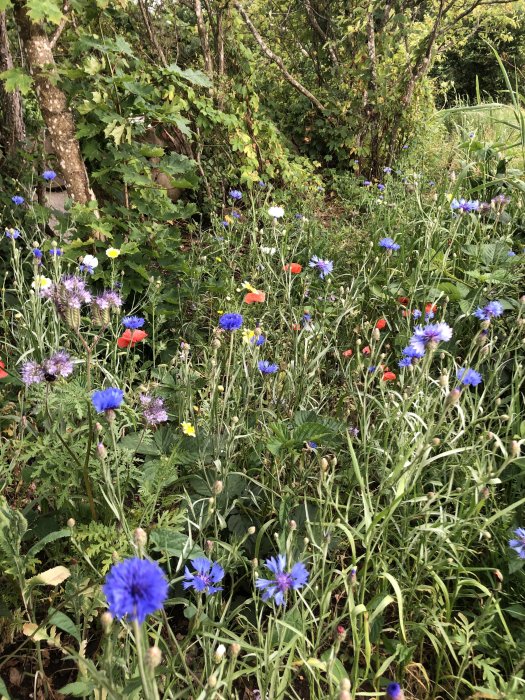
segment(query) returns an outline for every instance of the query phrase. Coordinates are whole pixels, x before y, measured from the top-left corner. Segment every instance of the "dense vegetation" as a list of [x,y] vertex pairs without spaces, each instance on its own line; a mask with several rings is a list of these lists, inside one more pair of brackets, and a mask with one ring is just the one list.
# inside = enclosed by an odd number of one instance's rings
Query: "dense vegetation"
[[520,2],[389,2],[190,0],[160,2],[91,0],[0,0],[0,210],[2,217],[0,355],[0,698],[176,699],[385,698],[392,700],[519,700],[525,696],[525,421],[524,408],[525,288],[525,125],[520,84],[524,57],[525,6]]

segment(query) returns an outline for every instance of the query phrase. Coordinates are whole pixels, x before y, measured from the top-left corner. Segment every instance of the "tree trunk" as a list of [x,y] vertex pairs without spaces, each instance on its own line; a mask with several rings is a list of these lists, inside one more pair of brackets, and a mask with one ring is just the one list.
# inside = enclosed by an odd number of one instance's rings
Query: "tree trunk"
[[[0,80],[0,105],[3,116],[4,117],[0,126],[2,141],[5,145],[5,149],[6,155],[11,156],[15,153],[17,148],[21,146],[25,140],[26,135],[23,115],[21,95],[19,89],[9,93],[6,92]],[[10,49],[7,28],[5,12],[0,12],[0,72],[11,70],[14,66]]]
[[30,20],[23,0],[15,0],[14,11],[27,64],[34,81],[38,101],[48,132],[52,149],[58,159],[59,167],[65,183],[68,194],[75,203],[87,204],[93,197],[90,191],[88,177],[75,133],[75,127],[72,114],[68,107],[66,96],[57,84],[59,78],[49,39],[41,23],[34,23]]

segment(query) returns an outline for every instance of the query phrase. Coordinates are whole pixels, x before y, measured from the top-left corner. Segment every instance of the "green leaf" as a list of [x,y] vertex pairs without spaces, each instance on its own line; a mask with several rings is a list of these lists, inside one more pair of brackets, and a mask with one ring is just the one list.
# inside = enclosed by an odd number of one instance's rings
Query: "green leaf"
[[32,77],[20,68],[13,68],[0,73],[0,79],[4,81],[5,85],[4,85],[6,92],[10,93],[19,90],[22,95],[26,95],[30,92],[33,82]]
[[26,4],[29,17],[34,22],[47,21],[58,25],[62,19],[63,15],[59,3],[54,0],[27,0]]
[[[0,12],[7,10],[10,6],[11,8],[11,0],[0,0]],[[0,685],[0,692],[2,688]]]
[[76,681],[68,684],[58,691],[66,697],[82,697],[91,695],[91,694],[95,687],[95,684],[89,681]]
[[57,627],[76,639],[80,645],[81,638],[79,629],[72,619],[64,613],[49,607],[50,616],[48,620],[48,624],[53,625]]
[[3,700],[11,700],[11,697],[8,692],[5,684],[3,680],[0,678],[0,699]]
[[187,534],[182,533],[166,528],[155,528],[150,535],[150,543],[157,552],[164,554],[168,557],[178,557],[186,559],[205,555],[200,548],[192,544]]
[[194,85],[198,85],[204,87],[211,87],[212,83],[208,77],[204,73],[190,69],[182,69],[176,64],[170,64],[165,70],[169,73],[176,74]]
[[44,537],[31,547],[27,553],[27,558],[33,557],[47,544],[54,541],[58,539],[69,537],[71,536],[71,531],[68,529],[64,529],[59,531],[49,533],[49,534]]

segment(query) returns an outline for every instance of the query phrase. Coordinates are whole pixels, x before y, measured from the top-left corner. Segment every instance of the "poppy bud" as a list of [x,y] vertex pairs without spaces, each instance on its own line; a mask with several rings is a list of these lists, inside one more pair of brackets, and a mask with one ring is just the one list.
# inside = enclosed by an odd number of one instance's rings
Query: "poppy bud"
[[212,489],[213,494],[215,495],[219,495],[223,490],[224,486],[222,480],[218,480],[214,482]]
[[211,342],[211,344],[212,348],[217,349],[221,347],[221,343],[219,339],[218,338],[214,338]]
[[323,457],[320,463],[322,471],[325,472],[328,470],[329,464],[327,459]]
[[511,443],[510,449],[511,457],[516,458],[520,456],[520,447],[519,443],[515,440],[514,439]]
[[236,658],[240,654],[241,648],[239,644],[235,642],[230,645],[230,654],[232,658]]
[[144,548],[147,543],[147,533],[143,529],[139,527],[134,530],[133,535],[134,542],[136,546],[140,549]]
[[445,406],[449,406],[453,405],[457,403],[461,395],[461,393],[460,389],[456,388],[452,390],[451,390],[447,397],[446,398],[445,402]]
[[257,529],[253,526],[250,526],[247,530],[247,534],[250,535],[251,535],[255,534],[256,530]]
[[338,625],[336,630],[337,636],[337,640],[340,642],[344,641],[347,633],[345,628],[341,625]]
[[380,337],[380,331],[378,328],[374,328],[371,335],[373,341],[379,341]]
[[100,621],[101,619],[101,624],[104,631],[107,635],[110,632],[113,620],[113,616],[112,615],[109,611],[105,611],[101,616]]
[[67,527],[71,528],[71,529],[75,527],[76,523],[75,519],[73,518],[69,518],[67,521]]
[[213,674],[209,677],[207,685],[210,689],[214,689],[217,685],[218,679],[217,681],[217,676],[214,674]]
[[297,529],[297,524],[295,520],[290,520],[289,523],[290,528],[293,532],[294,531]]
[[98,443],[96,448],[97,454],[97,455],[101,461],[105,459],[107,456],[107,451],[105,447],[101,441],[100,443]]

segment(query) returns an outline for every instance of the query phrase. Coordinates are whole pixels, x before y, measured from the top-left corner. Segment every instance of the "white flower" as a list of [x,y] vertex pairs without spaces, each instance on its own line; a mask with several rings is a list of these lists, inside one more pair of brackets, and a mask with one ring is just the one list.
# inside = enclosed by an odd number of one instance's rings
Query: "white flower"
[[48,288],[52,285],[52,280],[42,275],[37,275],[32,283],[32,288],[39,290],[44,290]]
[[261,252],[264,254],[270,255],[274,255],[276,253],[277,249],[274,247],[261,246]]
[[91,255],[87,254],[89,255],[85,255],[82,261],[83,265],[89,268],[94,269],[98,266],[99,262],[97,258],[95,256]]
[[220,663],[224,657],[226,652],[226,648],[224,644],[219,644],[214,654],[214,660],[216,663]]
[[268,209],[268,214],[275,219],[279,219],[283,217],[284,215],[284,210],[282,207],[274,206],[273,206]]

